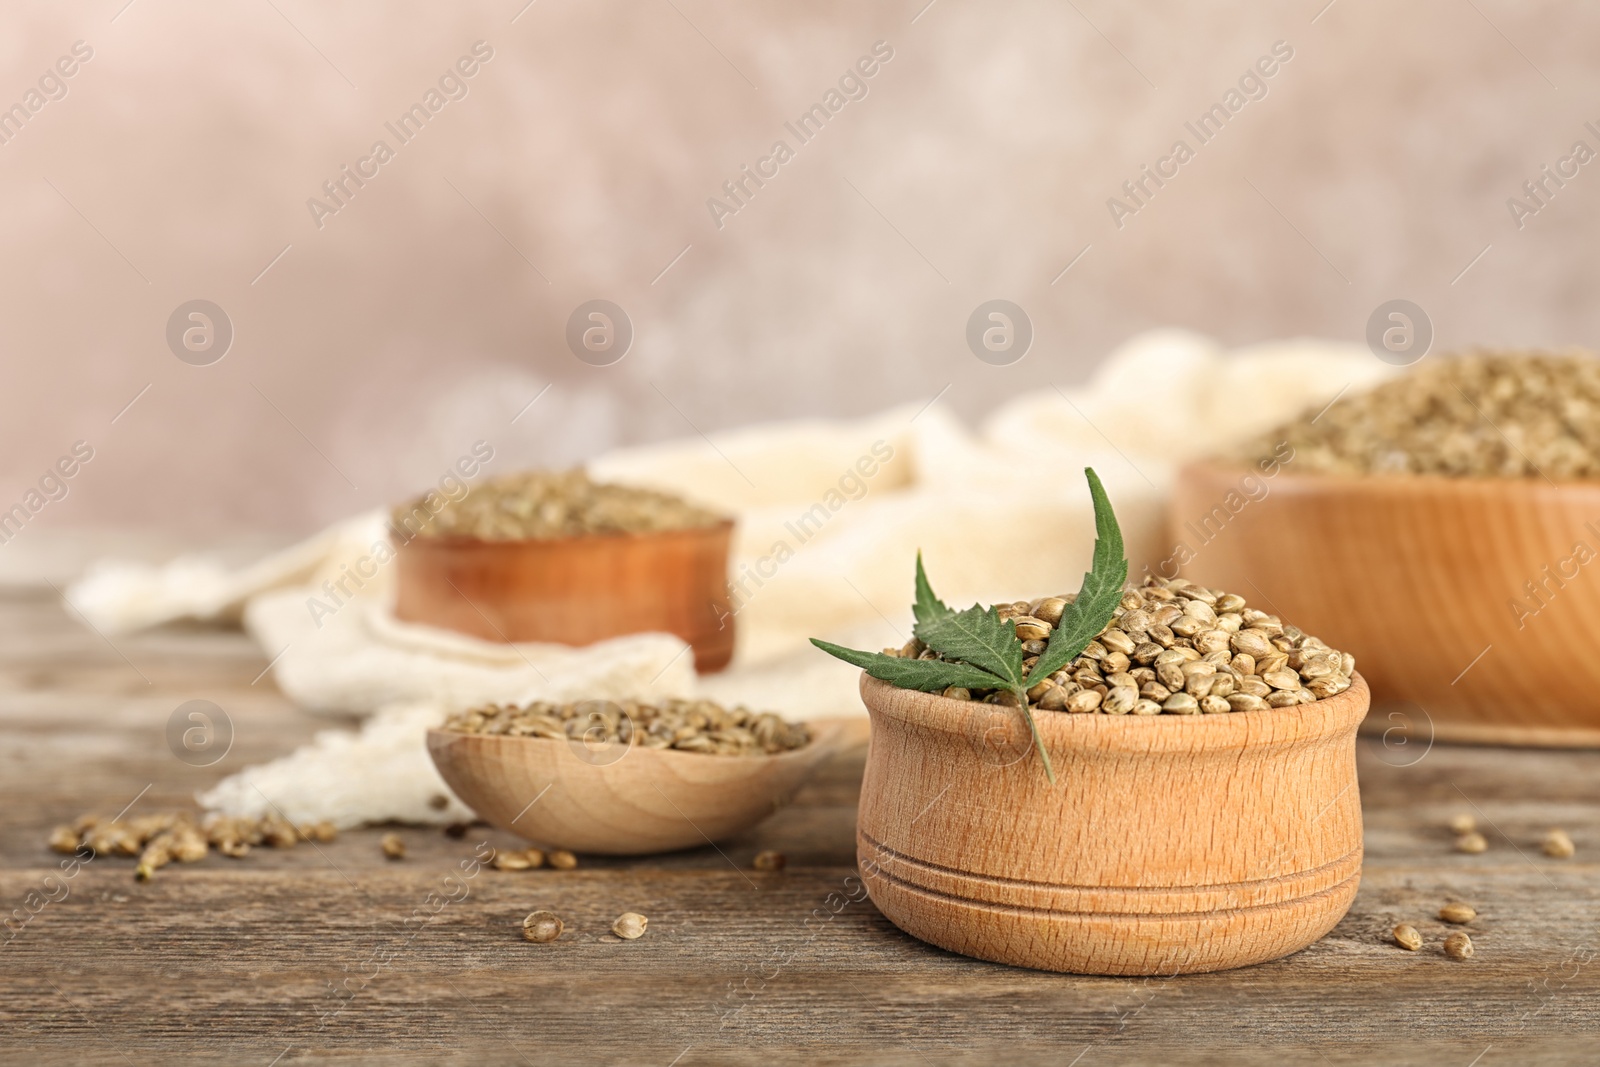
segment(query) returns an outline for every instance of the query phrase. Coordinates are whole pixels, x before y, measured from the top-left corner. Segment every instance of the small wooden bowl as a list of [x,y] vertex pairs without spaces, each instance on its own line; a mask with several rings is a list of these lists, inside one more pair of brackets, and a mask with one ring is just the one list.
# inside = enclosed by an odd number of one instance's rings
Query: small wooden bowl
[[[1256,480],[1270,492],[1230,513],[1223,500],[1233,491],[1236,507],[1247,468],[1208,462],[1181,471],[1172,505],[1172,535],[1195,553],[1182,572],[1192,580],[1238,593],[1352,655],[1371,685],[1374,705],[1410,704],[1411,727],[1444,741],[1600,747],[1600,645],[1594,622],[1600,615],[1600,557],[1582,565],[1572,560],[1576,543],[1600,553],[1600,501],[1600,483],[1548,484],[1544,479],[1460,479],[1430,476],[1337,476],[1280,474]],[[1529,597],[1528,581],[1544,586],[1538,602]],[[1378,731],[1393,725],[1382,714],[1373,716]],[[1538,613],[1519,617],[1514,600]]]
[[727,565],[733,522],[728,520],[709,527],[635,534],[609,534],[553,539],[501,541],[464,537],[414,537],[399,548],[396,618],[505,642],[552,642],[580,646],[631,633],[664,632],[678,636],[692,646],[696,669],[704,674],[725,668],[734,653],[734,623],[727,583]]
[[1362,857],[1362,826],[1353,742],[1369,696],[1359,675],[1343,695],[1292,708],[1218,715],[1138,717],[1043,712],[1035,716],[1058,779],[1052,788],[1019,711],[902,689],[863,675],[860,690],[874,724],[858,819],[858,860],[869,895],[887,918],[915,937],[962,954],[1017,966],[1087,974],[1170,975],[1232,968],[1282,957],[1319,939],[1344,916],[1356,894]]
[[542,845],[592,854],[641,855],[703,846],[746,830],[781,808],[837,745],[844,723],[826,721],[811,725],[812,741],[802,748],[772,756],[722,756],[624,746],[594,752],[578,742],[430,730],[427,739],[430,757],[450,788],[485,821]]

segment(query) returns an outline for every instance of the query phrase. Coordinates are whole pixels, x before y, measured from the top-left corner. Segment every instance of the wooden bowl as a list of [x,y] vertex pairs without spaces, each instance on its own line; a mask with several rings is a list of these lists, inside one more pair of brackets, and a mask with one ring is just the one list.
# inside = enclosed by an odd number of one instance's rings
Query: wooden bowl
[[886,917],[911,935],[955,952],[1023,967],[1088,974],[1165,975],[1221,970],[1279,958],[1321,938],[1344,916],[1356,894],[1362,857],[1362,826],[1353,743],[1369,697],[1360,676],[1339,696],[1292,708],[1216,715],[1137,717],[1043,712],[1035,716],[1058,778],[1052,788],[1019,711],[897,688],[863,675],[860,689],[874,725],[858,817],[858,860],[870,896]]
[[679,636],[693,648],[696,669],[704,674],[725,668],[734,651],[734,623],[727,583],[727,565],[733,522],[728,520],[712,526],[660,532],[503,541],[461,537],[415,537],[398,548],[398,590],[395,613],[399,619],[453,630],[497,642],[552,642],[580,646],[631,633],[664,632]]
[[[1440,741],[1600,747],[1600,641],[1595,632],[1600,595],[1600,484],[1552,484],[1541,479],[1460,479],[1431,476],[1330,476],[1283,473],[1258,480],[1270,493],[1233,513],[1215,511],[1231,490],[1239,502],[1244,468],[1209,462],[1184,469],[1176,486],[1171,514],[1174,537],[1195,551],[1182,574],[1200,583],[1234,591],[1353,656],[1372,689],[1374,707],[1405,703],[1418,731],[1428,725]],[[1387,729],[1391,719],[1376,713],[1369,728]],[[1573,559],[1579,542],[1591,563]],[[1529,596],[1529,581],[1541,587],[1538,601]]]
[[593,854],[640,855],[703,846],[746,830],[781,808],[837,745],[844,723],[826,721],[811,725],[812,741],[805,747],[773,756],[724,756],[616,745],[595,751],[578,742],[429,730],[429,755],[450,788],[485,821],[542,845]]

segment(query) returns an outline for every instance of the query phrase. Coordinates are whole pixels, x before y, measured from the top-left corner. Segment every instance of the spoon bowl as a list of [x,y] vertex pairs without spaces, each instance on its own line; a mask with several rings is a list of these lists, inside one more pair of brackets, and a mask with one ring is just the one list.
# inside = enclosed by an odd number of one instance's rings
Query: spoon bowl
[[810,723],[811,741],[801,748],[775,755],[725,756],[616,744],[594,747],[578,741],[429,730],[429,754],[449,787],[486,822],[542,845],[592,854],[641,855],[698,847],[730,837],[758,823],[784,805],[839,744],[846,724],[838,720]]

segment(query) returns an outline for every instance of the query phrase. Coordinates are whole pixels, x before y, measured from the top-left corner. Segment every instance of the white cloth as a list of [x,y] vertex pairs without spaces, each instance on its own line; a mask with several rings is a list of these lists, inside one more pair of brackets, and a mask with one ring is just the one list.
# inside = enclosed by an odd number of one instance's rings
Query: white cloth
[[[382,514],[362,515],[238,573],[184,559],[160,567],[99,563],[68,591],[69,602],[101,631],[116,634],[176,619],[242,620],[270,658],[280,689],[312,710],[364,714],[405,706],[371,738],[345,740],[391,753],[397,723],[435,721],[446,711],[488,701],[698,694],[803,718],[861,714],[853,669],[810,648],[811,635],[871,649],[903,642],[909,634],[913,559],[920,548],[934,587],[948,603],[994,602],[1076,590],[1089,559],[1094,524],[1082,468],[1097,469],[1118,512],[1133,573],[1168,556],[1163,515],[1174,474],[1183,463],[1233,447],[1347,390],[1359,392],[1394,372],[1362,347],[1310,340],[1271,343],[1229,353],[1208,339],[1175,330],[1141,335],[1115,351],[1085,387],[1020,395],[971,434],[940,404],[912,405],[854,421],[797,421],[612,452],[588,464],[594,478],[664,488],[738,516],[730,567],[738,644],[729,670],[697,679],[680,640],[662,634],[625,636],[580,650],[550,645],[507,646],[395,621],[386,608],[392,596],[392,564],[319,627],[307,601],[384,536]],[[375,776],[365,806],[342,797],[325,818],[445,817],[418,807],[418,796],[441,785],[417,772],[404,804]],[[294,767],[274,766],[273,786],[296,797],[317,787],[323,739]],[[208,797],[229,810],[249,810],[249,789],[226,783]]]

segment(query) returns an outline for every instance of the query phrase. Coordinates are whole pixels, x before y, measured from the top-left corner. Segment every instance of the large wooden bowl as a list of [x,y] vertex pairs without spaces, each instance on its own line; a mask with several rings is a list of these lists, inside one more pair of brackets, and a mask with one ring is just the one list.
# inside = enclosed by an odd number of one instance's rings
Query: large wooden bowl
[[500,541],[457,536],[412,538],[398,549],[398,590],[395,611],[397,618],[470,634],[490,641],[559,643],[580,646],[631,633],[664,632],[679,636],[693,648],[696,669],[704,674],[726,667],[734,651],[734,623],[727,582],[727,564],[733,521],[707,527],[637,534],[611,534],[553,539]]
[[[1269,487],[1267,497],[1251,502],[1239,489],[1247,469],[1208,462],[1181,471],[1171,511],[1174,538],[1194,551],[1182,574],[1199,583],[1238,592],[1335,647],[1353,653],[1372,690],[1374,707],[1404,706],[1413,727],[1443,741],[1600,747],[1600,562],[1579,563],[1573,556],[1579,545],[1593,562],[1600,545],[1600,484],[1420,476],[1343,477],[1282,473],[1253,483]],[[1393,724],[1383,714],[1372,716],[1379,730]],[[1236,515],[1224,502],[1232,491]]]
[[450,789],[485,821],[541,845],[592,854],[639,855],[704,846],[746,830],[782,807],[840,741],[842,722],[811,723],[812,740],[805,747],[773,756],[724,756],[637,747],[593,750],[578,742],[429,730],[428,752]]
[[1271,960],[1302,948],[1327,933],[1347,911],[1357,891],[1362,855],[1362,827],[1353,739],[1367,708],[1367,687],[1358,675],[1345,694],[1297,707],[1220,715],[1139,717],[1041,712],[1036,718],[1058,778],[1051,787],[1019,711],[906,690],[863,676],[860,689],[874,725],[858,817],[858,860],[870,896],[886,917],[911,935],[966,955],[1024,967],[1092,974],[1165,975],[1218,970]]

